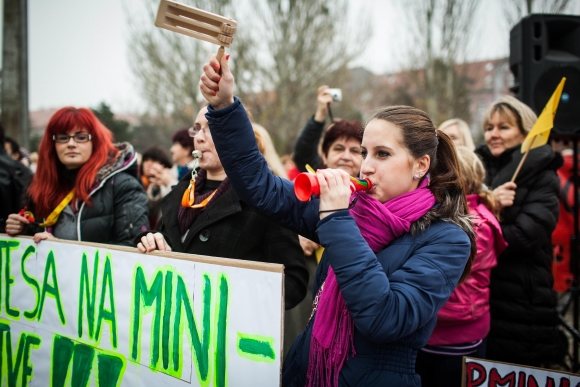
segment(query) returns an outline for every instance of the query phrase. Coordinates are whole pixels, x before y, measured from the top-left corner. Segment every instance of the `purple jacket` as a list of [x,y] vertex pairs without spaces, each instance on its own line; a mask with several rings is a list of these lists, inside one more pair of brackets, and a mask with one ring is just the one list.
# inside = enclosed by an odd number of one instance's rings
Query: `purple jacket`
[[469,211],[474,216],[473,220],[475,224],[477,252],[469,278],[463,283],[457,286],[451,295],[448,301],[438,313],[437,318],[437,324],[429,340],[427,345],[445,345],[466,343],[483,339],[489,333],[490,325],[489,287],[491,270],[497,263],[497,258],[507,246],[507,242],[503,238],[501,228],[497,220],[489,210],[481,203],[481,199],[475,194],[467,195]]

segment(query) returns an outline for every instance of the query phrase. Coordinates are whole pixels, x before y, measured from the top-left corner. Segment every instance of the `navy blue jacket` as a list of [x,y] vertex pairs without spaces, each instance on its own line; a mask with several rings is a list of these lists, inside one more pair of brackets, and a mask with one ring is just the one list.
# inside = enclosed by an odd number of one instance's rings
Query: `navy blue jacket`
[[[426,231],[415,237],[407,234],[395,240],[377,255],[371,250],[348,211],[339,211],[319,221],[319,199],[304,203],[295,198],[292,182],[276,177],[270,172],[265,161],[258,151],[250,122],[241,103],[236,99],[234,104],[217,112],[210,107],[206,115],[219,157],[234,188],[242,200],[278,222],[325,247],[325,251],[318,269],[313,290],[315,294],[326,277],[328,265],[332,265],[343,296],[355,323],[354,340],[356,355],[344,364],[338,381],[341,386],[421,386],[420,378],[415,372],[415,361],[417,350],[426,344],[435,325],[437,312],[445,303],[459,280],[470,253],[470,242],[466,233],[454,224],[443,222],[432,223]],[[315,315],[303,333],[297,338],[285,359],[283,373],[283,386],[305,386],[311,331]]]

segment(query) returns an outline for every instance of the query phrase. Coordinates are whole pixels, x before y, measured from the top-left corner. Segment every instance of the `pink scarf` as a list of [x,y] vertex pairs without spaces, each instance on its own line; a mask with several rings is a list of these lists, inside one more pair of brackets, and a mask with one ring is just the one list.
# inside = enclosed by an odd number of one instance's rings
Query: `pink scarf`
[[[354,356],[355,352],[353,337],[354,333],[354,321],[347,308],[336,279],[333,269],[329,266],[327,275],[319,301],[310,344],[309,361],[306,387],[323,386],[337,386],[340,371],[347,358]],[[383,204],[363,192],[358,192],[352,195],[357,198],[356,204],[350,211],[358,226],[362,235],[368,243],[373,252],[377,253],[386,247],[390,242],[408,232],[412,223],[422,217],[435,203],[435,198],[428,187],[428,179],[424,179],[417,189],[399,196]]]

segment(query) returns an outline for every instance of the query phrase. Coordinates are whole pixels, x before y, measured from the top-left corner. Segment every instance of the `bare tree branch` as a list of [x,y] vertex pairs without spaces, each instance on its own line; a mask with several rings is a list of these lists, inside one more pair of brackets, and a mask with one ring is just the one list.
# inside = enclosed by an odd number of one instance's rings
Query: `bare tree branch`
[[256,119],[270,130],[273,138],[279,149],[289,151],[297,133],[314,109],[315,91],[320,84],[327,83],[337,87],[343,82],[347,68],[354,58],[363,51],[370,32],[364,28],[359,28],[353,32],[347,24],[349,5],[347,0],[295,0],[291,1],[269,0],[254,0],[252,4],[258,15],[257,19],[263,21],[261,35],[272,66],[262,76],[262,90],[275,90],[252,104]]
[[[465,75],[459,73],[457,65],[465,61],[467,50],[472,38],[472,27],[474,18],[478,9],[479,2],[475,0],[409,0],[400,3],[406,15],[408,26],[413,42],[408,51],[408,57],[412,60],[406,68],[417,72],[408,80],[414,85],[409,85],[407,89],[415,90],[415,99],[414,104],[427,110],[433,121],[437,123],[449,118],[458,117],[469,119],[468,98],[463,79]],[[404,98],[409,98],[406,91]]]
[[[237,19],[238,26],[231,50],[233,69],[237,88],[236,93],[253,114],[256,120],[269,129],[279,150],[290,151],[296,134],[314,109],[315,91],[320,84],[329,83],[336,87],[346,82],[347,66],[363,51],[371,33],[369,23],[359,22],[354,30],[347,25],[349,0],[248,0],[234,6],[233,0],[198,0],[187,2],[194,6]],[[145,11],[140,19],[126,9],[127,16],[130,23],[130,36],[129,40],[132,69],[142,88],[144,98],[152,110],[148,118],[158,117],[158,127],[175,127],[188,124],[198,108],[198,82],[202,67],[211,51],[217,48],[194,39],[153,27],[159,0],[143,0]]]
[[559,14],[571,12],[578,7],[577,2],[566,0],[513,0],[509,1],[501,1],[505,19],[509,26],[512,26],[516,24],[525,16],[532,13],[540,13]]

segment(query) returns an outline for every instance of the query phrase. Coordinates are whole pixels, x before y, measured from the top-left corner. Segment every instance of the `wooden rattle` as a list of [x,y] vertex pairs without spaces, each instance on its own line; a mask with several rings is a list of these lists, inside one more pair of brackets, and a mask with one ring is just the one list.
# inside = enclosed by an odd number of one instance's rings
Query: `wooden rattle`
[[161,0],[155,22],[155,26],[209,42],[220,46],[217,55],[218,63],[225,52],[225,47],[229,47],[232,43],[237,26],[237,22],[235,20],[212,13],[190,6],[182,4],[169,0]]

